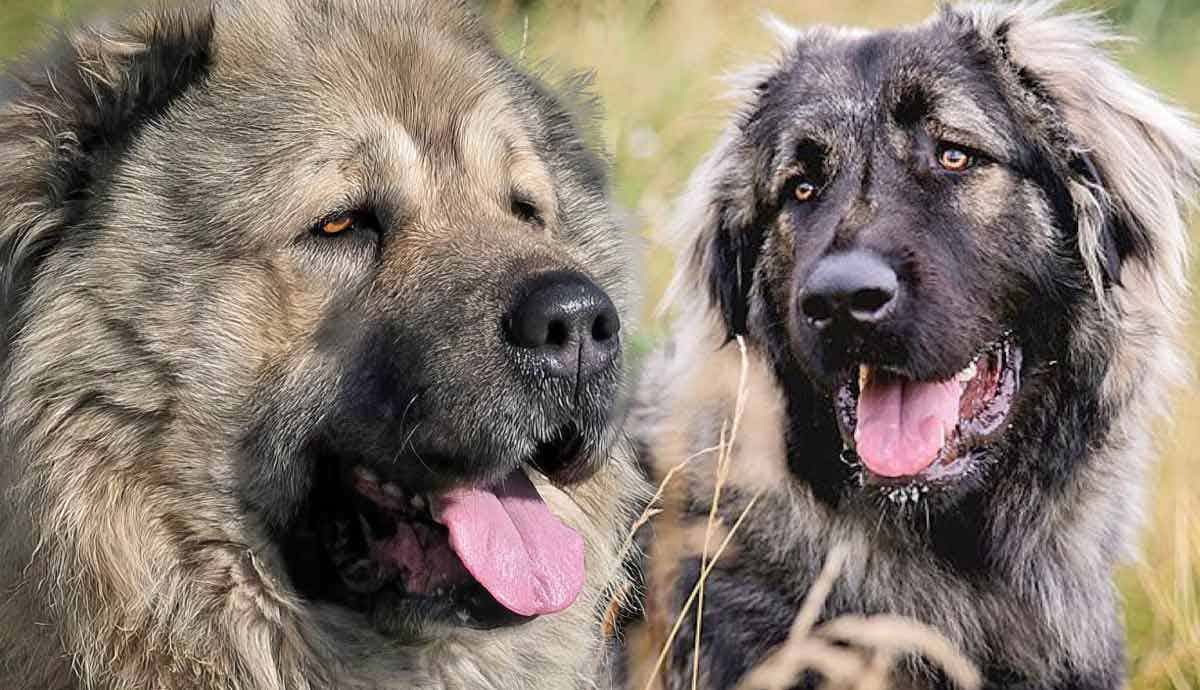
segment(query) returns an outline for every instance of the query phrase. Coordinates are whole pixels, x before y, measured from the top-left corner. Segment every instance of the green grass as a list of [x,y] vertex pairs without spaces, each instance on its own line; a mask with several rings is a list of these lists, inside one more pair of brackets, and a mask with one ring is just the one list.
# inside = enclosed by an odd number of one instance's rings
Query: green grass
[[[503,45],[529,62],[549,61],[560,76],[568,69],[595,71],[595,89],[606,109],[598,132],[616,163],[615,188],[620,201],[638,214],[643,234],[651,238],[664,224],[671,201],[720,128],[728,111],[717,75],[770,53],[774,43],[756,19],[767,9],[794,23],[827,22],[883,26],[923,18],[933,3],[914,0],[762,1],[750,5],[719,0],[563,0],[556,2],[497,0],[487,3],[501,25]],[[1156,469],[1158,488],[1148,512],[1143,560],[1120,573],[1127,604],[1131,688],[1200,690],[1200,470],[1195,453],[1200,447],[1200,392],[1181,390],[1175,417],[1162,425],[1162,460]],[[1200,0],[1129,0],[1100,3],[1100,7],[1138,39],[1121,58],[1149,83],[1191,110],[1200,112]],[[97,8],[98,3],[86,0],[0,0],[0,59],[34,45],[49,19]],[[649,349],[661,325],[652,321],[651,310],[671,270],[671,258],[663,248],[652,246],[645,261],[646,327],[634,345],[639,354]],[[1200,343],[1200,329],[1192,329],[1192,343]]]

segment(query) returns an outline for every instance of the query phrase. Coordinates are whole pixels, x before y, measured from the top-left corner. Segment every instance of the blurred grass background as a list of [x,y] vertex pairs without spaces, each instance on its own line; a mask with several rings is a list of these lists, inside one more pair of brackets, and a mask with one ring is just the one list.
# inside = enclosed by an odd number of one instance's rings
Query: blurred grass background
[[[649,238],[663,225],[671,201],[720,128],[728,112],[717,75],[768,54],[776,48],[758,19],[767,10],[790,22],[848,23],[879,27],[920,20],[934,8],[930,0],[763,0],[741,3],[717,0],[491,0],[486,7],[496,18],[505,47],[531,62],[546,61],[551,76],[571,69],[592,71],[605,114],[598,130],[616,165],[616,190],[621,201],[636,213],[642,232]],[[1121,572],[1129,635],[1131,687],[1137,690],[1168,688],[1200,690],[1200,464],[1195,459],[1200,447],[1200,395],[1189,381],[1179,393],[1175,416],[1161,424],[1162,460],[1156,468],[1157,491],[1148,510],[1141,560]],[[1136,40],[1121,51],[1121,60],[1151,85],[1194,112],[1200,110],[1200,0],[1100,0],[1086,7],[1098,8]],[[102,12],[120,0],[0,0],[0,60],[33,48],[53,23],[82,14]],[[645,348],[661,327],[650,314],[671,270],[671,256],[652,243],[645,258],[646,308],[640,346]],[[1189,329],[1193,361],[1197,361],[1200,329],[1193,323]]]

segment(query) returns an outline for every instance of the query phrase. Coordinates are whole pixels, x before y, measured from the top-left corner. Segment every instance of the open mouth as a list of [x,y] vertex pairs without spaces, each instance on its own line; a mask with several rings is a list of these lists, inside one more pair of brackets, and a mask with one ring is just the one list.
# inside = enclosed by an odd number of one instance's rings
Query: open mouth
[[[422,623],[431,621],[482,629],[514,624],[569,608],[581,591],[585,580],[583,539],[550,511],[523,466],[491,485],[464,485],[437,492],[413,491],[388,478],[385,468],[327,460],[319,467],[305,526],[301,528],[304,558],[289,558],[289,569],[304,595],[336,603],[366,614],[377,627],[389,632],[412,631]],[[583,445],[577,434],[566,432],[541,446],[528,465],[539,470],[569,467]],[[297,539],[293,536],[291,552],[295,556]]]
[[1009,335],[990,345],[953,378],[937,381],[918,381],[882,367],[864,364],[835,392],[835,411],[851,463],[862,464],[865,482],[889,485],[939,482],[953,479],[971,470],[973,453],[1003,432],[1020,382],[1021,351]]

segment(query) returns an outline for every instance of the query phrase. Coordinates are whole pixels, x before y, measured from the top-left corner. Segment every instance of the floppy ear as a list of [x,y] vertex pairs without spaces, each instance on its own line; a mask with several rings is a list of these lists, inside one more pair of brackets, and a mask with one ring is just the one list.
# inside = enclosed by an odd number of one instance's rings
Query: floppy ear
[[1200,172],[1200,134],[1189,116],[1168,104],[1137,81],[1114,61],[1106,49],[1117,38],[1097,16],[1088,14],[1052,14],[1054,3],[980,7],[972,10],[977,29],[996,40],[1003,55],[1014,64],[1018,75],[1064,122],[1073,156],[1071,190],[1078,222],[1078,241],[1094,286],[1101,291],[1105,283],[1120,284],[1125,266],[1132,258],[1155,270],[1176,291],[1184,285],[1184,262],[1187,246],[1186,209],[1195,196]]
[[[755,167],[753,152],[747,149],[741,125],[761,100],[772,75],[777,72],[783,59],[792,48],[798,34],[782,23],[769,18],[768,28],[775,34],[784,50],[777,60],[752,65],[725,78],[730,87],[728,98],[736,102],[739,113],[692,175],[673,215],[669,238],[682,259],[664,299],[664,305],[683,302],[695,295],[704,295],[707,303],[700,308],[718,311],[724,324],[727,340],[746,334],[754,272],[764,238],[763,230],[757,219]],[[694,305],[681,304],[686,310]]]
[[[732,126],[691,177],[673,218],[672,234],[681,251],[676,273],[664,299],[664,304],[678,304],[684,309],[698,308],[718,311],[724,324],[727,340],[746,333],[754,269],[763,240],[761,228],[754,222],[754,182],[740,169],[742,156],[737,155],[739,131]],[[701,294],[706,299],[703,305],[687,304]]]
[[728,207],[723,207],[715,211],[717,222],[711,233],[706,246],[696,248],[706,253],[701,262],[707,279],[709,292],[714,304],[718,306],[726,326],[728,340],[747,333],[750,293],[753,282],[754,270],[762,243],[762,229],[751,222],[739,222],[737,214]]
[[175,98],[207,73],[213,23],[210,12],[195,10],[166,10],[134,16],[121,29],[85,31],[62,40],[53,59],[17,70],[0,85],[0,273],[0,323],[7,332],[17,301],[40,261],[74,223],[89,199],[94,178],[117,161],[128,142]]
[[752,225],[734,222],[726,205],[712,210],[713,224],[705,229],[692,248],[691,264],[700,266],[700,274],[704,279],[709,297],[724,319],[727,341],[746,333],[746,323],[750,310],[750,288],[754,282],[754,268],[762,242],[762,232]]
[[[1090,154],[1086,152],[1077,152],[1070,165],[1071,171],[1088,191],[1073,190],[1077,219],[1082,218],[1083,207],[1090,207],[1094,216],[1086,218],[1086,225],[1081,231],[1095,236],[1097,258],[1104,288],[1113,285],[1122,286],[1121,267],[1126,258],[1135,254],[1146,259],[1150,252],[1147,233],[1130,227],[1131,218],[1128,213],[1122,213],[1120,208],[1110,203],[1106,205],[1101,204],[1106,187],[1103,179]],[[1085,246],[1085,237],[1080,237],[1081,249]],[[1083,249],[1086,258],[1093,253]]]

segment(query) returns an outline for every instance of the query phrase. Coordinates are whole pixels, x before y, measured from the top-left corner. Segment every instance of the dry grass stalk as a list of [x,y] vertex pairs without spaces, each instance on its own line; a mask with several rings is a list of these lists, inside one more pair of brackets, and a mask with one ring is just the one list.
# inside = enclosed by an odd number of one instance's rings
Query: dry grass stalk
[[[707,569],[710,544],[717,513],[721,492],[727,476],[726,466],[729,453],[722,449],[715,467],[714,489],[707,521],[705,536],[703,544],[701,562],[701,570]],[[704,604],[704,589],[705,581],[702,577],[698,584],[698,594],[696,624],[694,639],[695,647],[693,657],[692,690],[697,690],[699,682],[700,643],[702,631]],[[724,449],[726,443],[727,423],[723,422],[720,434],[720,445]]]
[[[884,690],[890,686],[890,672],[905,653],[916,653],[939,665],[953,683],[966,690],[975,690],[981,686],[981,677],[975,666],[935,629],[913,620],[893,615],[859,616],[841,616],[815,628],[815,624],[836,579],[841,572],[847,553],[843,545],[837,545],[830,551],[820,575],[809,592],[791,628],[788,639],[748,674],[739,685],[739,690],[783,690],[793,686],[804,671],[815,671],[825,678],[824,687],[833,690]],[[834,644],[849,643],[849,647]]]
[[686,601],[671,630],[663,644],[659,655],[643,690],[652,690],[659,673],[673,642],[687,615],[697,598],[700,585],[709,575],[750,512],[761,497],[761,491],[750,499],[734,524],[716,550],[708,566],[701,571],[699,580]]
[[744,339],[738,335],[736,340],[740,356],[740,370],[733,419],[723,422],[718,445],[714,448],[706,449],[687,458],[668,472],[655,495],[655,500],[661,496],[666,484],[677,470],[699,455],[716,450],[718,454],[715,470],[716,474],[702,553],[700,576],[662,645],[655,666],[647,678],[645,690],[650,690],[654,685],[676,636],[694,602],[697,606],[692,686],[695,690],[699,684],[699,648],[702,632],[704,587],[706,580],[742,523],[761,496],[761,492],[755,495],[746,505],[735,523],[710,559],[709,554],[713,534],[722,521],[717,514],[722,490],[728,478],[732,463],[732,450],[745,408],[749,366],[748,354]]
[[934,628],[909,618],[893,615],[882,614],[871,616],[842,616],[832,620],[818,628],[815,632],[819,636],[861,647],[900,653],[917,653],[938,665],[957,686],[966,690],[974,690],[982,685],[982,679],[977,669],[947,638]]
[[[720,446],[714,446],[699,451],[687,457],[668,471],[638,518],[633,522],[619,551],[622,559],[627,558],[634,545],[637,532],[644,526],[663,512],[659,505],[666,488],[675,476],[693,460],[703,455],[720,450]],[[617,634],[616,623],[621,610],[628,604],[628,599],[633,592],[633,584],[626,584],[615,591],[609,601],[602,623],[603,634],[607,638]]]
[[693,460],[706,454],[719,451],[722,446],[714,446],[695,452],[671,468],[666,474],[641,514],[633,523],[619,552],[623,558],[627,556],[632,548],[638,531],[652,519],[662,513],[662,509],[658,507],[666,488],[673,478]]
[[[718,519],[717,514],[723,488],[728,478],[732,462],[732,449],[745,409],[746,394],[749,366],[747,350],[743,337],[739,335],[736,339],[740,357],[739,379],[735,402],[735,408],[732,423],[726,421],[722,423],[719,446],[721,450],[716,463],[713,495],[711,500],[702,552],[701,567],[702,573],[708,569],[710,543]],[[694,645],[692,683],[692,690],[699,690],[699,680],[700,647],[703,627],[704,593],[706,578],[702,576],[697,584],[698,588],[698,596]]]

